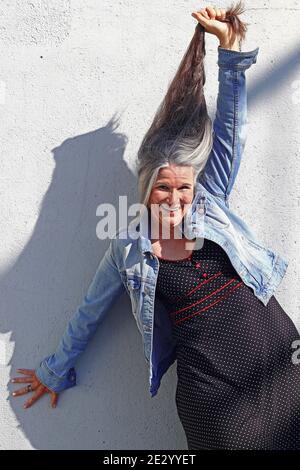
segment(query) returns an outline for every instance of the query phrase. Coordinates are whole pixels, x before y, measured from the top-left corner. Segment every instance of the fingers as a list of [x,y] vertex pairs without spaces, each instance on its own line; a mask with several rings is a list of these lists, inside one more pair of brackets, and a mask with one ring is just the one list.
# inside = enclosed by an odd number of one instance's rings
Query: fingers
[[207,26],[208,23],[210,19],[208,13],[204,10],[199,10],[201,11],[193,12],[192,15],[203,27]]
[[38,399],[46,393],[51,393],[51,401],[52,407],[56,407],[58,399],[58,394],[52,391],[43,385],[38,379],[35,374],[35,370],[27,369],[18,369],[16,370],[22,374],[26,374],[26,377],[18,377],[11,379],[11,383],[27,383],[28,385],[16,391],[12,392],[12,396],[15,397],[27,394],[32,391],[36,392],[27,400],[23,406],[24,408],[28,408],[34,404]]
[[54,409],[57,405],[58,399],[58,394],[54,392],[52,392],[51,395],[51,405]]
[[207,5],[206,10],[208,14],[210,19],[214,20],[216,17],[216,11],[212,6],[208,6]]
[[31,386],[31,390],[28,390],[28,387],[25,387],[13,392],[12,395],[14,397],[26,394],[37,389],[38,385],[36,384],[32,384]]
[[217,7],[213,6],[207,6],[206,9],[209,15],[210,19],[212,19],[225,20],[226,16],[226,11],[225,9],[221,9]]
[[226,18],[226,10],[224,9],[219,9],[219,15],[216,16],[218,20],[225,20]]
[[19,373],[29,375],[34,375],[35,371],[36,370],[26,369],[17,369],[17,372],[21,372]]
[[210,18],[209,14],[208,13],[205,8],[199,11],[199,12],[204,18],[209,20]]
[[35,380],[35,378],[30,376],[31,377],[13,378],[11,380],[12,383],[33,383]]
[[12,396],[16,397],[30,392],[36,390],[41,383],[40,382],[35,375],[35,371],[34,370],[26,369],[17,369],[22,373],[28,373],[31,375],[24,377],[16,377],[12,379],[11,380],[12,383],[27,383],[28,385],[16,391],[12,392]]
[[39,385],[35,392],[35,394],[28,400],[27,400],[23,406],[24,408],[28,408],[32,406],[37,400],[47,392],[46,388],[41,384],[42,385]]
[[192,13],[192,16],[199,21],[199,23],[203,25],[203,26],[207,25],[210,20],[225,20],[226,18],[226,10],[210,6],[207,6],[207,7],[198,11]]

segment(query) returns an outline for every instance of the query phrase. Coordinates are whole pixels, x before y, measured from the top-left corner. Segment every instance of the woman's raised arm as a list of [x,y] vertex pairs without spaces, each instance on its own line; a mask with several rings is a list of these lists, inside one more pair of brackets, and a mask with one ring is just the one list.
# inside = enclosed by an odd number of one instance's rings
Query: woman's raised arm
[[226,205],[228,205],[228,199],[237,175],[240,165],[246,141],[247,117],[247,94],[245,70],[255,63],[259,48],[248,52],[240,52],[219,47],[218,50],[218,59],[219,71],[218,75],[219,87],[217,101],[216,115],[213,124],[213,144],[212,149],[203,172],[199,174],[198,181],[209,191],[215,195],[219,196],[225,200]]
[[198,181],[209,191],[225,200],[228,206],[228,198],[233,186],[240,164],[246,140],[247,108],[247,95],[245,70],[255,63],[259,48],[246,52],[240,52],[240,42],[245,37],[246,26],[234,15],[241,10],[241,4],[234,8],[233,22],[224,22],[227,14],[225,10],[214,10],[212,6],[193,14],[206,31],[217,36],[219,40],[218,55],[218,64],[219,68],[218,77],[219,85],[217,101],[216,114],[213,125],[213,146],[205,167],[198,177]]

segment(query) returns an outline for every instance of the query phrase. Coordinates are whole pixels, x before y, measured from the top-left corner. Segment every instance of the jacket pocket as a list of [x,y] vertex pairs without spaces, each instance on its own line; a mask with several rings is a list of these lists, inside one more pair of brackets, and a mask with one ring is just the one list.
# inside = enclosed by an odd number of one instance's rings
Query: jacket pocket
[[140,297],[141,284],[141,280],[139,277],[135,276],[127,276],[126,283],[127,288],[131,301],[133,312],[135,316],[137,313]]
[[143,325],[140,316],[141,300],[140,302],[141,296],[141,278],[138,277],[134,275],[130,275],[132,276],[127,276],[127,278],[125,282],[127,290],[129,294],[131,302],[132,312],[136,322],[138,328],[141,334],[143,334]]

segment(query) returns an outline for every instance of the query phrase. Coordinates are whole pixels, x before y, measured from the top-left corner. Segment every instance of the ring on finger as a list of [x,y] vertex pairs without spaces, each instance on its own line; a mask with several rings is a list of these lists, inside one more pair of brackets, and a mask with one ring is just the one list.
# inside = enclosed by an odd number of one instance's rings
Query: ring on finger
[[28,392],[32,392],[33,391],[32,384],[28,384],[26,388],[27,393]]

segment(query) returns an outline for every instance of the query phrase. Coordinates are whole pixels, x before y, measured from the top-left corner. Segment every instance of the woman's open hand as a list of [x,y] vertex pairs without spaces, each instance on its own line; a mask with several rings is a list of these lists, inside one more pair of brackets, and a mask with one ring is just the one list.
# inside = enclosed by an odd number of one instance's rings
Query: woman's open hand
[[54,409],[56,407],[58,399],[58,393],[55,392],[49,389],[41,383],[35,374],[35,371],[30,369],[17,369],[17,373],[18,372],[25,375],[25,377],[18,377],[11,379],[11,383],[27,383],[28,385],[12,393],[13,398],[14,397],[26,394],[31,392],[35,393],[27,400],[23,406],[24,408],[28,408],[34,404],[40,397],[47,393],[51,393],[51,405]]
[[219,39],[222,46],[232,45],[236,39],[233,33],[232,28],[229,22],[225,21],[226,17],[226,10],[210,6],[208,6],[203,9],[192,13],[192,16],[204,27],[205,31],[214,35]]

